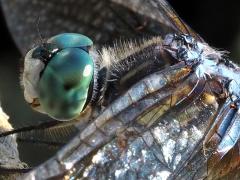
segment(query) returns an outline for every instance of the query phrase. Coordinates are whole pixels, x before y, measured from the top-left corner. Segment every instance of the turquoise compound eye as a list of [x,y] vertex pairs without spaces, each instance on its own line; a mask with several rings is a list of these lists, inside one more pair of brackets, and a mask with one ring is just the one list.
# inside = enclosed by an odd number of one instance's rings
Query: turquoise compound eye
[[53,43],[60,49],[57,53],[52,56],[44,70],[38,84],[39,96],[39,101],[44,111],[52,117],[59,120],[68,120],[72,119],[76,117],[80,114],[84,107],[87,101],[88,97],[88,92],[90,88],[91,81],[93,80],[93,72],[94,66],[93,59],[85,49],[85,47],[92,45],[92,41],[85,36],[78,34],[68,33],[70,34],[61,34],[49,39],[48,43]]
[[49,43],[57,45],[59,49],[69,48],[76,47],[81,47],[83,48],[88,47],[93,45],[93,43],[91,39],[86,36],[82,35],[83,34],[69,33],[64,33],[62,34],[61,34],[54,36],[47,41]]

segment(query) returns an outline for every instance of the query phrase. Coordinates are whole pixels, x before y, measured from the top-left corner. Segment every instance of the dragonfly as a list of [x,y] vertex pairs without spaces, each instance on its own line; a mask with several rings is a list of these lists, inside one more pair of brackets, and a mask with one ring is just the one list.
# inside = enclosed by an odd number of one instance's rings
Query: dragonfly
[[[23,54],[27,53],[23,75],[24,93],[27,102],[36,110],[61,120],[72,119],[67,121],[55,121],[34,126],[21,128],[1,134],[1,137],[30,130],[40,130],[77,126],[79,132],[62,148],[50,159],[28,173],[24,178],[29,179],[82,177],[96,179],[147,179],[200,179],[235,178],[239,177],[239,131],[240,127],[239,112],[239,67],[230,61],[225,54],[212,48],[179,17],[165,0],[135,1],[113,0],[99,2],[93,1],[45,2],[27,1],[11,2],[4,2],[3,6],[10,29],[15,37],[16,42]],[[88,61],[94,60],[94,73],[89,73],[93,79],[88,81],[89,90],[84,93],[84,105],[79,105],[77,119],[74,115],[65,117],[61,112],[67,110],[66,106],[60,111],[60,115],[56,115],[44,102],[44,96],[35,93],[35,84],[41,81],[44,88],[52,85],[45,85],[41,78],[45,77],[51,59],[68,48],[87,53]],[[48,37],[64,32],[78,32],[94,39],[95,47],[90,48],[92,42],[85,36],[74,34],[60,34],[45,41],[34,49],[29,51],[37,36],[34,29],[29,28],[34,21],[35,16],[41,16],[43,21],[47,21],[52,23],[44,23]],[[8,9],[15,9],[19,11],[25,10],[22,16],[17,18]],[[47,99],[53,96],[55,91],[51,93],[48,88],[49,94],[44,94]],[[126,38],[117,43],[111,43],[119,37]],[[72,43],[72,37],[78,37],[78,43]],[[69,41],[60,42],[62,38],[68,39]],[[73,7],[72,2],[77,9],[68,9]],[[89,6],[92,10],[86,12]],[[104,48],[101,44],[108,44]]]

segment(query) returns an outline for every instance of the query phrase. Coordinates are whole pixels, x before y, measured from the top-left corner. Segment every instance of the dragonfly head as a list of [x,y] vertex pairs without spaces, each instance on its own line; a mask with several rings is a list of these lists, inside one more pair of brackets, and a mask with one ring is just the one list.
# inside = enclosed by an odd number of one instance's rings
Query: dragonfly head
[[35,109],[41,112],[46,113],[52,117],[59,120],[69,120],[75,118],[81,113],[88,102],[92,89],[94,65],[93,59],[89,54],[89,49],[93,43],[89,38],[80,34],[69,33],[65,33],[54,36],[45,43],[29,51],[25,58],[24,66],[23,79],[24,93],[26,101]]

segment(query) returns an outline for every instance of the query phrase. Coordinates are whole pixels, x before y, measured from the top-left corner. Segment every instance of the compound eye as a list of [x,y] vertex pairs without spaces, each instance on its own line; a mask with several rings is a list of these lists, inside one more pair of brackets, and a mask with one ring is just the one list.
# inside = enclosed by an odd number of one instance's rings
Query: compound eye
[[82,35],[83,34],[71,33],[64,33],[62,34],[61,34],[54,36],[47,41],[47,43],[54,44],[56,44],[59,49],[72,48],[74,47],[79,48],[87,49],[93,45],[93,43],[91,39],[86,36]]
[[[88,53],[89,48],[92,44],[91,40],[85,36],[79,34],[69,33],[64,33],[50,38],[45,45],[32,51],[32,56],[36,61],[45,65],[43,69],[41,66],[41,71],[36,72],[35,76],[37,76],[37,82],[32,82],[34,85],[35,99],[39,102],[39,106],[37,110],[43,112],[56,119],[61,120],[69,120],[73,119],[79,115],[88,102],[87,100],[92,98],[88,97],[90,87],[93,80],[93,75],[94,65],[92,57]],[[35,81],[32,77],[30,81]]]
[[43,73],[39,82],[38,91],[39,89],[39,100],[42,107],[49,115],[56,119],[63,120],[73,119],[79,115],[83,109],[87,100],[88,92],[90,83],[93,79],[93,62],[91,58],[88,53],[81,49],[75,48],[66,48],[56,54],[51,60],[48,64]]

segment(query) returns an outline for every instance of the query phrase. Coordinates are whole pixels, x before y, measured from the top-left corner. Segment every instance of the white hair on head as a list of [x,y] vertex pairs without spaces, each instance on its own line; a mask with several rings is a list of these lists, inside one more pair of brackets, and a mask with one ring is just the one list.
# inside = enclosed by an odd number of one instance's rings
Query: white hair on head
[[33,51],[37,48],[33,48],[35,49],[30,50],[25,57],[24,64],[24,70],[22,76],[22,84],[24,88],[24,95],[25,99],[28,103],[32,103],[34,99],[38,98],[39,96],[37,89],[37,85],[40,79],[40,74],[45,67],[45,65],[41,60],[33,58],[32,55]]

